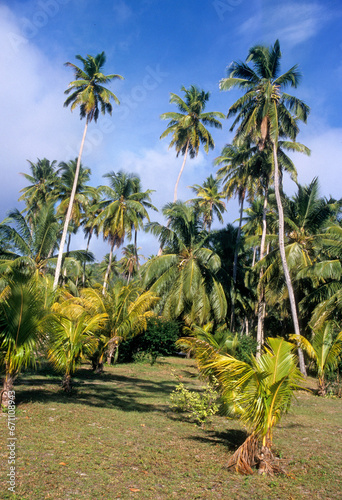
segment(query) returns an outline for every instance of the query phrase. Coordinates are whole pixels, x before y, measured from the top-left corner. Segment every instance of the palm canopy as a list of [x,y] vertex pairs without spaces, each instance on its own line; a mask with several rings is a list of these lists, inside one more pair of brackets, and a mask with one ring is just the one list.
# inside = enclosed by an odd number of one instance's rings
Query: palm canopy
[[49,261],[53,258],[53,252],[57,247],[60,228],[55,216],[53,204],[52,203],[41,208],[34,217],[31,218],[31,224],[29,224],[28,219],[21,213],[17,209],[10,211],[7,217],[0,225],[0,235],[2,240],[8,241],[7,249],[0,252],[0,260],[1,270],[5,272],[15,268],[20,269],[25,273],[30,274],[36,271],[39,273],[45,273],[47,269]]
[[203,185],[196,184],[189,187],[197,194],[197,198],[191,200],[199,209],[203,215],[205,228],[210,232],[213,220],[214,213],[222,224],[223,222],[222,212],[223,214],[226,209],[226,205],[222,200],[223,194],[220,190],[220,183],[219,179],[215,178],[211,175],[203,182]]
[[152,258],[142,267],[142,275],[144,286],[161,296],[161,303],[160,307],[165,315],[171,318],[181,318],[188,324],[195,322],[200,325],[208,321],[211,317],[218,321],[224,319],[227,311],[227,304],[223,288],[217,277],[221,265],[221,261],[217,254],[205,246],[207,234],[202,228],[198,211],[194,207],[180,202],[165,205],[163,212],[169,221],[168,226],[163,226],[158,223],[147,224],[147,229],[157,236],[164,247],[165,246],[163,255]]
[[198,155],[200,144],[203,144],[205,152],[208,153],[209,149],[214,149],[214,142],[212,137],[206,127],[222,128],[222,125],[218,118],[224,119],[225,115],[220,112],[204,112],[205,107],[210,97],[210,93],[199,89],[193,85],[187,90],[183,85],[181,89],[185,94],[185,100],[176,94],[171,93],[170,103],[175,104],[178,108],[179,112],[166,112],[161,115],[161,119],[169,121],[167,128],[160,137],[161,139],[169,135],[173,136],[168,148],[175,147],[177,156],[181,153],[185,157],[175,186],[174,201],[177,201],[177,190],[179,181],[184,168],[186,159],[188,154],[193,158]]
[[[88,202],[88,196],[92,193],[93,189],[86,185],[90,180],[91,171],[88,167],[83,167],[81,163],[77,180],[75,195],[71,213],[71,220],[75,228],[78,228],[81,222],[82,215]],[[63,162],[59,163],[58,170],[60,177],[58,199],[59,197],[60,203],[57,212],[60,215],[65,215],[69,206],[72,189],[75,178],[75,174],[77,166],[77,157],[75,160],[71,160],[68,162]]]
[[130,237],[132,225],[137,229],[141,228],[143,217],[149,220],[149,216],[145,206],[150,206],[149,202],[144,201],[147,193],[137,192],[135,188],[139,178],[134,174],[130,174],[120,171],[118,173],[112,172],[104,175],[109,181],[110,186],[101,186],[100,189],[106,199],[99,203],[99,208],[103,210],[98,216],[95,221],[99,229],[103,231],[104,238],[114,239],[117,245],[120,246],[124,239],[126,232]]
[[[55,215],[53,203],[51,203],[42,208],[34,217],[30,218],[26,217],[16,209],[9,212],[8,216],[0,225],[0,236],[3,241],[7,242],[6,246],[0,249],[0,272],[7,274],[12,272],[16,269],[22,273],[27,275],[38,274],[46,274],[52,267],[55,262],[56,256],[53,251],[57,251],[60,232],[60,228]],[[87,261],[93,261],[94,257],[91,253],[80,250],[70,251],[66,259],[69,263],[74,260]]]
[[143,226],[143,218],[150,219],[146,207],[150,207],[149,198],[149,191],[145,192],[138,192],[136,187],[140,187],[140,180],[138,176],[134,174],[129,174],[121,171],[117,173],[113,172],[103,175],[109,179],[109,186],[102,186],[99,188],[106,198],[99,203],[100,213],[94,221],[100,231],[102,230],[104,239],[109,239],[111,247],[108,266],[104,281],[103,294],[107,286],[110,271],[113,252],[115,247],[119,247],[123,242],[126,234],[131,238],[133,227],[136,231]]
[[69,84],[69,88],[65,92],[66,95],[71,93],[64,103],[65,108],[70,105],[72,111],[79,106],[81,118],[87,118],[88,123],[93,120],[97,122],[100,109],[102,114],[106,112],[112,113],[112,105],[110,101],[113,100],[119,105],[119,100],[115,94],[103,86],[115,79],[124,79],[121,75],[115,74],[105,75],[101,72],[106,61],[105,53],[102,52],[95,56],[89,55],[85,58],[77,54],[75,58],[82,62],[83,69],[70,62],[65,63],[66,66],[70,67],[74,70],[76,79]]
[[30,166],[31,174],[21,173],[30,184],[30,185],[19,191],[23,193],[19,199],[19,201],[24,200],[26,204],[26,210],[29,212],[34,214],[45,205],[48,201],[56,198],[56,188],[58,184],[58,176],[56,170],[56,165],[57,161],[55,160],[51,162],[46,158],[40,159],[38,158],[36,164],[28,160]]
[[288,86],[296,88],[300,81],[301,75],[296,64],[284,73],[280,75],[280,65],[281,53],[278,39],[272,47],[257,45],[250,49],[246,62],[233,62],[228,69],[228,77],[220,80],[220,90],[228,90],[234,87],[244,90],[245,94],[230,107],[228,117],[236,117],[232,125],[231,130],[238,124],[237,135],[245,137],[252,134],[258,136],[259,148],[263,148],[268,140],[276,144],[279,137],[288,137],[294,141],[299,131],[297,123],[298,119],[306,122],[309,111],[309,107],[301,100],[288,94],[282,90]]

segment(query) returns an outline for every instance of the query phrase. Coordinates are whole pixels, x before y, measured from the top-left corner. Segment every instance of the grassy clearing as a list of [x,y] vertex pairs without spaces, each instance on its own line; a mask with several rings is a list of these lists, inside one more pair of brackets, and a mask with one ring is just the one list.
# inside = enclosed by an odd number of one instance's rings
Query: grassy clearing
[[169,394],[178,382],[177,377],[192,389],[200,386],[193,360],[170,358],[162,361],[151,367],[147,364],[123,365],[107,368],[103,376],[94,376],[87,366],[77,373],[75,394],[68,397],[59,390],[60,377],[31,374],[22,375],[16,386],[17,420],[16,428],[17,444],[17,479],[16,496],[7,491],[7,419],[5,414],[0,417],[1,433],[0,442],[1,498],[15,500],[63,500],[144,498],[155,499],[299,499],[342,499],[342,475],[340,462],[342,438],[342,399],[323,399],[300,391],[290,414],[286,416],[275,432],[275,448],[284,459],[289,476],[272,478],[259,476],[243,477],[227,471],[225,466],[230,455],[245,438],[245,434],[237,422],[217,416],[205,430],[183,420],[181,416],[172,412],[168,405]]

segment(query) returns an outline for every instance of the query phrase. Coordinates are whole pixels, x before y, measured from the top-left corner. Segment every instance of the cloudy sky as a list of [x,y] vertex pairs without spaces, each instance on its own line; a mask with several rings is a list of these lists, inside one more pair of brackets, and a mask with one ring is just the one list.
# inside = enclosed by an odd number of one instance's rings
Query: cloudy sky
[[[68,61],[76,63],[75,55],[94,55],[105,50],[107,61],[103,72],[121,74],[125,79],[110,86],[122,103],[111,116],[100,117],[98,123],[90,125],[82,163],[92,170],[91,184],[96,186],[106,182],[102,177],[106,172],[123,170],[139,173],[144,189],[154,189],[153,202],[159,209],[173,198],[174,184],[182,161],[168,146],[168,139],[158,139],[168,123],[159,119],[160,113],[175,110],[169,103],[169,92],[181,94],[180,87],[194,84],[212,93],[206,110],[227,112],[230,106],[240,95],[239,91],[219,92],[218,81],[226,75],[226,68],[233,60],[244,60],[251,46],[260,43],[269,45],[279,38],[283,56],[282,67],[283,71],[298,63],[303,76],[301,85],[293,92],[312,108],[307,125],[303,125],[298,140],[312,149],[311,158],[295,156],[300,183],[309,183],[314,176],[319,176],[322,195],[341,198],[342,112],[341,90],[342,86],[342,5],[340,1],[205,0],[0,0],[0,64],[2,68],[0,138],[1,143],[0,166],[1,175],[0,220],[14,207],[23,208],[17,200],[26,181],[19,172],[29,173],[27,160],[35,161],[45,157],[50,160],[67,161],[77,156],[84,124],[79,118],[78,112],[63,107],[64,91],[73,77],[71,70],[63,65]],[[202,151],[196,159],[187,162],[179,190],[179,198],[185,200],[193,197],[188,185],[199,184],[211,173],[216,173],[212,161],[232,138],[229,128],[231,124],[226,119],[222,130],[214,130],[215,150],[207,155]],[[150,236],[141,234],[139,243],[143,255],[147,256],[157,251],[158,243]],[[238,216],[236,201],[230,201],[224,221],[232,223]],[[100,240],[93,242],[92,250],[100,260],[108,250],[106,244]],[[292,182],[286,181],[285,186],[289,195],[296,189]],[[84,243],[80,234],[74,244],[79,247]],[[152,214],[153,220],[161,220],[160,216]]]

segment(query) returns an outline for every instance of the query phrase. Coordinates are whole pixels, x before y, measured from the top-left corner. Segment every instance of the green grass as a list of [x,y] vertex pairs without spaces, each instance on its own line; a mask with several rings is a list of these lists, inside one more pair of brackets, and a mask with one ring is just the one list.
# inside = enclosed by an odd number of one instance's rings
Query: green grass
[[155,499],[299,499],[342,499],[341,445],[342,437],[342,400],[321,398],[302,392],[298,393],[291,412],[282,420],[275,433],[274,448],[283,459],[289,477],[240,476],[227,470],[226,465],[229,457],[246,436],[237,422],[216,416],[212,424],[203,429],[183,419],[181,415],[173,413],[168,406],[169,395],[180,380],[193,389],[200,385],[193,360],[171,358],[158,362],[152,367],[147,364],[121,365],[105,369],[103,376],[95,376],[87,366],[77,372],[75,393],[68,397],[59,390],[59,376],[36,374],[23,374],[16,385],[17,420],[16,427],[17,446],[16,451],[17,482],[15,495],[7,491],[7,416],[3,413],[0,418],[0,444],[1,498],[16,500],[64,500],[144,498]]

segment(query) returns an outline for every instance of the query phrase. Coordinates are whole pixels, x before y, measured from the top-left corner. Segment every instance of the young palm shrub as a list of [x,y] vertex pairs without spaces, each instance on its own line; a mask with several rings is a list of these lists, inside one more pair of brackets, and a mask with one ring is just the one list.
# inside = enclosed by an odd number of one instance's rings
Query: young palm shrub
[[42,279],[33,278],[29,280],[17,274],[12,276],[12,280],[7,281],[7,284],[0,294],[0,370],[4,375],[3,389],[0,394],[0,404],[7,408],[8,404],[8,393],[13,390],[14,381],[23,367],[35,366],[36,360],[36,348],[42,337],[45,323],[49,316],[49,310],[47,306],[46,288]]
[[297,358],[293,351],[295,346],[281,338],[267,338],[268,346],[259,358],[251,357],[248,363],[239,360],[230,355],[221,354],[205,341],[191,338],[179,340],[182,346],[186,343],[188,347],[194,350],[201,371],[206,375],[214,376],[218,384],[218,388],[223,398],[225,405],[231,416],[237,417],[247,430],[248,436],[244,443],[240,446],[229,460],[228,467],[244,474],[252,474],[255,465],[261,473],[271,474],[283,472],[272,452],[273,431],[275,426],[284,414],[289,410],[294,389],[298,387],[302,378],[297,366]]
[[[318,394],[326,397],[328,385],[326,381],[326,377],[327,373],[336,370],[338,366],[338,362],[342,354],[342,331],[338,332],[337,324],[333,321],[327,321],[324,325],[319,328],[314,334],[311,342],[303,336],[300,337],[300,345],[307,354],[315,363],[317,368],[318,382]],[[295,341],[295,337],[293,334],[290,338]]]
[[50,360],[58,370],[64,373],[62,386],[65,391],[70,393],[72,389],[72,376],[81,362],[91,355],[96,350],[99,340],[99,332],[104,328],[107,317],[106,313],[92,315],[80,305],[70,299],[60,304],[56,302],[53,307],[55,315],[53,327],[50,334],[49,343],[48,356]]
[[74,298],[72,302],[81,304],[77,307],[84,307],[92,315],[106,314],[106,319],[105,324],[102,330],[97,347],[92,357],[93,368],[98,372],[103,371],[103,359],[107,355],[107,363],[110,364],[114,355],[118,352],[119,341],[128,337],[136,335],[146,330],[148,319],[154,315],[152,309],[158,300],[155,294],[151,292],[144,292],[135,282],[125,286],[118,282],[113,288],[109,288],[105,296],[97,289],[83,289],[78,299]]

